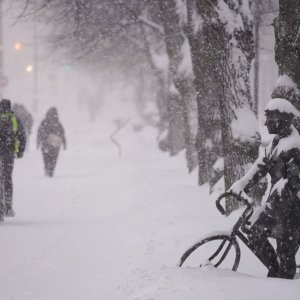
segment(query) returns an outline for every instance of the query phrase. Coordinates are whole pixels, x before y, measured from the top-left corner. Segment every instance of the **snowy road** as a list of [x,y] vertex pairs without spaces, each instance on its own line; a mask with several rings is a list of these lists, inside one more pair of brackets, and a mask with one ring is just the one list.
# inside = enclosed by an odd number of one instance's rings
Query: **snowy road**
[[[300,281],[265,280],[265,271],[247,254],[240,271],[259,277],[222,270],[178,269],[176,264],[183,251],[200,236],[229,222],[215,212],[213,198],[208,197],[205,187],[200,188],[195,185],[195,175],[187,176],[183,157],[170,158],[165,154],[157,151],[152,132],[145,137],[142,132],[133,136],[128,128],[128,136],[122,140],[123,156],[119,160],[116,148],[109,142],[106,128],[101,125],[69,133],[69,148],[61,154],[55,177],[51,179],[43,177],[41,157],[39,151],[31,150],[23,159],[16,162],[14,177],[16,217],[5,221],[0,227],[1,245],[0,254],[0,300],[63,300],[136,299],[278,299],[296,299],[300,292]],[[91,132],[86,139],[85,130]],[[251,293],[244,293],[250,287]]]

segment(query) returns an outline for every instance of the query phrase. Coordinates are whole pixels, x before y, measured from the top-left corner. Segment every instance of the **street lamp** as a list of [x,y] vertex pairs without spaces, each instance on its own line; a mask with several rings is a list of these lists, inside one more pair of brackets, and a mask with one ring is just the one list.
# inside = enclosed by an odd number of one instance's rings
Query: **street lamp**
[[18,51],[19,50],[21,50],[22,46],[23,45],[19,42],[16,42],[14,45],[14,49]]
[[[3,77],[3,31],[2,8],[2,4],[3,0],[0,0],[0,77]],[[3,91],[3,87],[1,87],[0,90],[0,98],[2,98],[3,94],[2,96]]]
[[38,48],[37,29],[37,21],[38,20],[34,19],[33,28],[33,53],[34,71],[34,82],[33,101],[33,110],[36,112],[38,108],[38,65]]
[[31,73],[33,70],[33,66],[31,65],[27,65],[26,67],[26,71],[29,73]]
[[[27,73],[33,73],[33,110],[37,112],[38,102],[38,46],[37,31],[37,27],[36,20],[34,20],[33,27],[33,43],[22,43],[18,41],[14,43],[14,48],[16,51],[20,51],[23,47],[24,44],[27,45],[33,46],[33,65],[27,65],[25,69]],[[0,80],[1,78],[1,22],[0,24]],[[4,0],[0,0],[0,4],[1,6],[1,2]],[[1,20],[1,14],[0,16],[0,22]]]

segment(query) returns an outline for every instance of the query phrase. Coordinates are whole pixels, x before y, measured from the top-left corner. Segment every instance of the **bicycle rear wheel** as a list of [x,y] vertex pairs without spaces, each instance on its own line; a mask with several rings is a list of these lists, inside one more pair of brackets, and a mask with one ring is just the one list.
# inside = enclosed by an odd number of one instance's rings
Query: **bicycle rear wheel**
[[198,242],[187,250],[182,256],[180,262],[179,266],[200,267],[207,265],[211,265],[225,269],[230,269],[236,271],[239,265],[240,259],[241,254],[239,245],[235,238],[229,240],[229,235],[217,235],[208,237]]

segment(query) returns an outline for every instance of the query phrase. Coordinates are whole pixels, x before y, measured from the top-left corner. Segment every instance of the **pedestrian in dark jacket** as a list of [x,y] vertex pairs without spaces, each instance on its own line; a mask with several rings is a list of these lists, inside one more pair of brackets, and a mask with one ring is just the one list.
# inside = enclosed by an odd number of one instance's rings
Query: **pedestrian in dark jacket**
[[62,125],[59,120],[58,115],[57,109],[55,107],[51,107],[46,114],[46,118],[43,120],[38,129],[37,148],[41,147],[44,163],[45,176],[53,177],[55,167],[57,162],[58,156],[61,146],[63,146],[66,150],[66,142],[64,130]]
[[1,197],[1,201],[0,208],[1,216],[14,216],[13,203],[13,190],[12,175],[15,157],[22,158],[26,145],[26,138],[24,129],[20,121],[15,114],[11,111],[11,104],[10,100],[6,99],[2,99],[0,102],[0,156],[1,174],[0,181],[3,186],[4,193],[3,194],[4,197]]
[[26,137],[26,148],[28,148],[29,142],[29,137],[32,131],[33,122],[33,118],[31,114],[26,108],[23,104],[22,104],[15,103],[14,105],[13,103],[12,109],[15,114],[18,118],[22,124],[23,127],[25,131]]
[[[276,277],[290,279],[294,278],[296,270],[296,262],[295,257],[299,247],[300,229],[300,200],[297,195],[300,189],[300,135],[292,124],[293,117],[300,117],[300,113],[288,100],[277,98],[269,101],[265,110],[266,120],[265,124],[270,134],[274,134],[273,139],[265,150],[265,154],[260,157],[246,175],[231,187],[230,191],[239,194],[245,192],[249,192],[257,182],[268,174],[270,175],[270,185],[268,198],[264,209],[250,229],[248,237],[255,249],[256,254],[261,258],[269,270],[268,277]],[[277,243],[277,251],[275,251],[268,239],[270,237],[275,238]]]

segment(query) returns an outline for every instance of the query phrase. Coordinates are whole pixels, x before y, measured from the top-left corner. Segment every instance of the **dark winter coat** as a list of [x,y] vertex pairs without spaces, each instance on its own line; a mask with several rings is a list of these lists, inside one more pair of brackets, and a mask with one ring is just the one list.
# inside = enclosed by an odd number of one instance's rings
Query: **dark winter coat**
[[272,142],[266,150],[266,154],[264,158],[257,161],[256,166],[256,171],[245,188],[246,192],[250,190],[261,178],[269,174],[271,178],[271,187],[266,205],[266,213],[274,218],[284,227],[287,227],[296,230],[300,228],[300,200],[297,195],[300,190],[300,137],[295,128],[290,135],[278,140],[275,137]]
[[4,137],[0,142],[0,147],[1,151],[0,155],[7,155],[19,157],[23,156],[26,145],[26,137],[24,128],[18,117],[15,115],[11,109],[10,101],[5,99],[0,102],[0,115],[7,119],[11,126],[11,128],[16,128],[16,133],[13,129],[13,135],[10,129],[6,131],[7,136]]
[[42,149],[53,148],[58,148],[58,149],[62,146],[66,147],[66,142],[65,135],[63,127],[58,118],[58,114],[56,108],[50,108],[47,113],[45,118],[42,122],[38,129],[37,146],[39,147],[41,144],[42,148]]
[[29,112],[24,105],[15,103],[12,108],[12,109],[15,114],[19,119],[22,124],[27,136],[31,133],[31,131],[33,124],[33,118],[31,114]]

